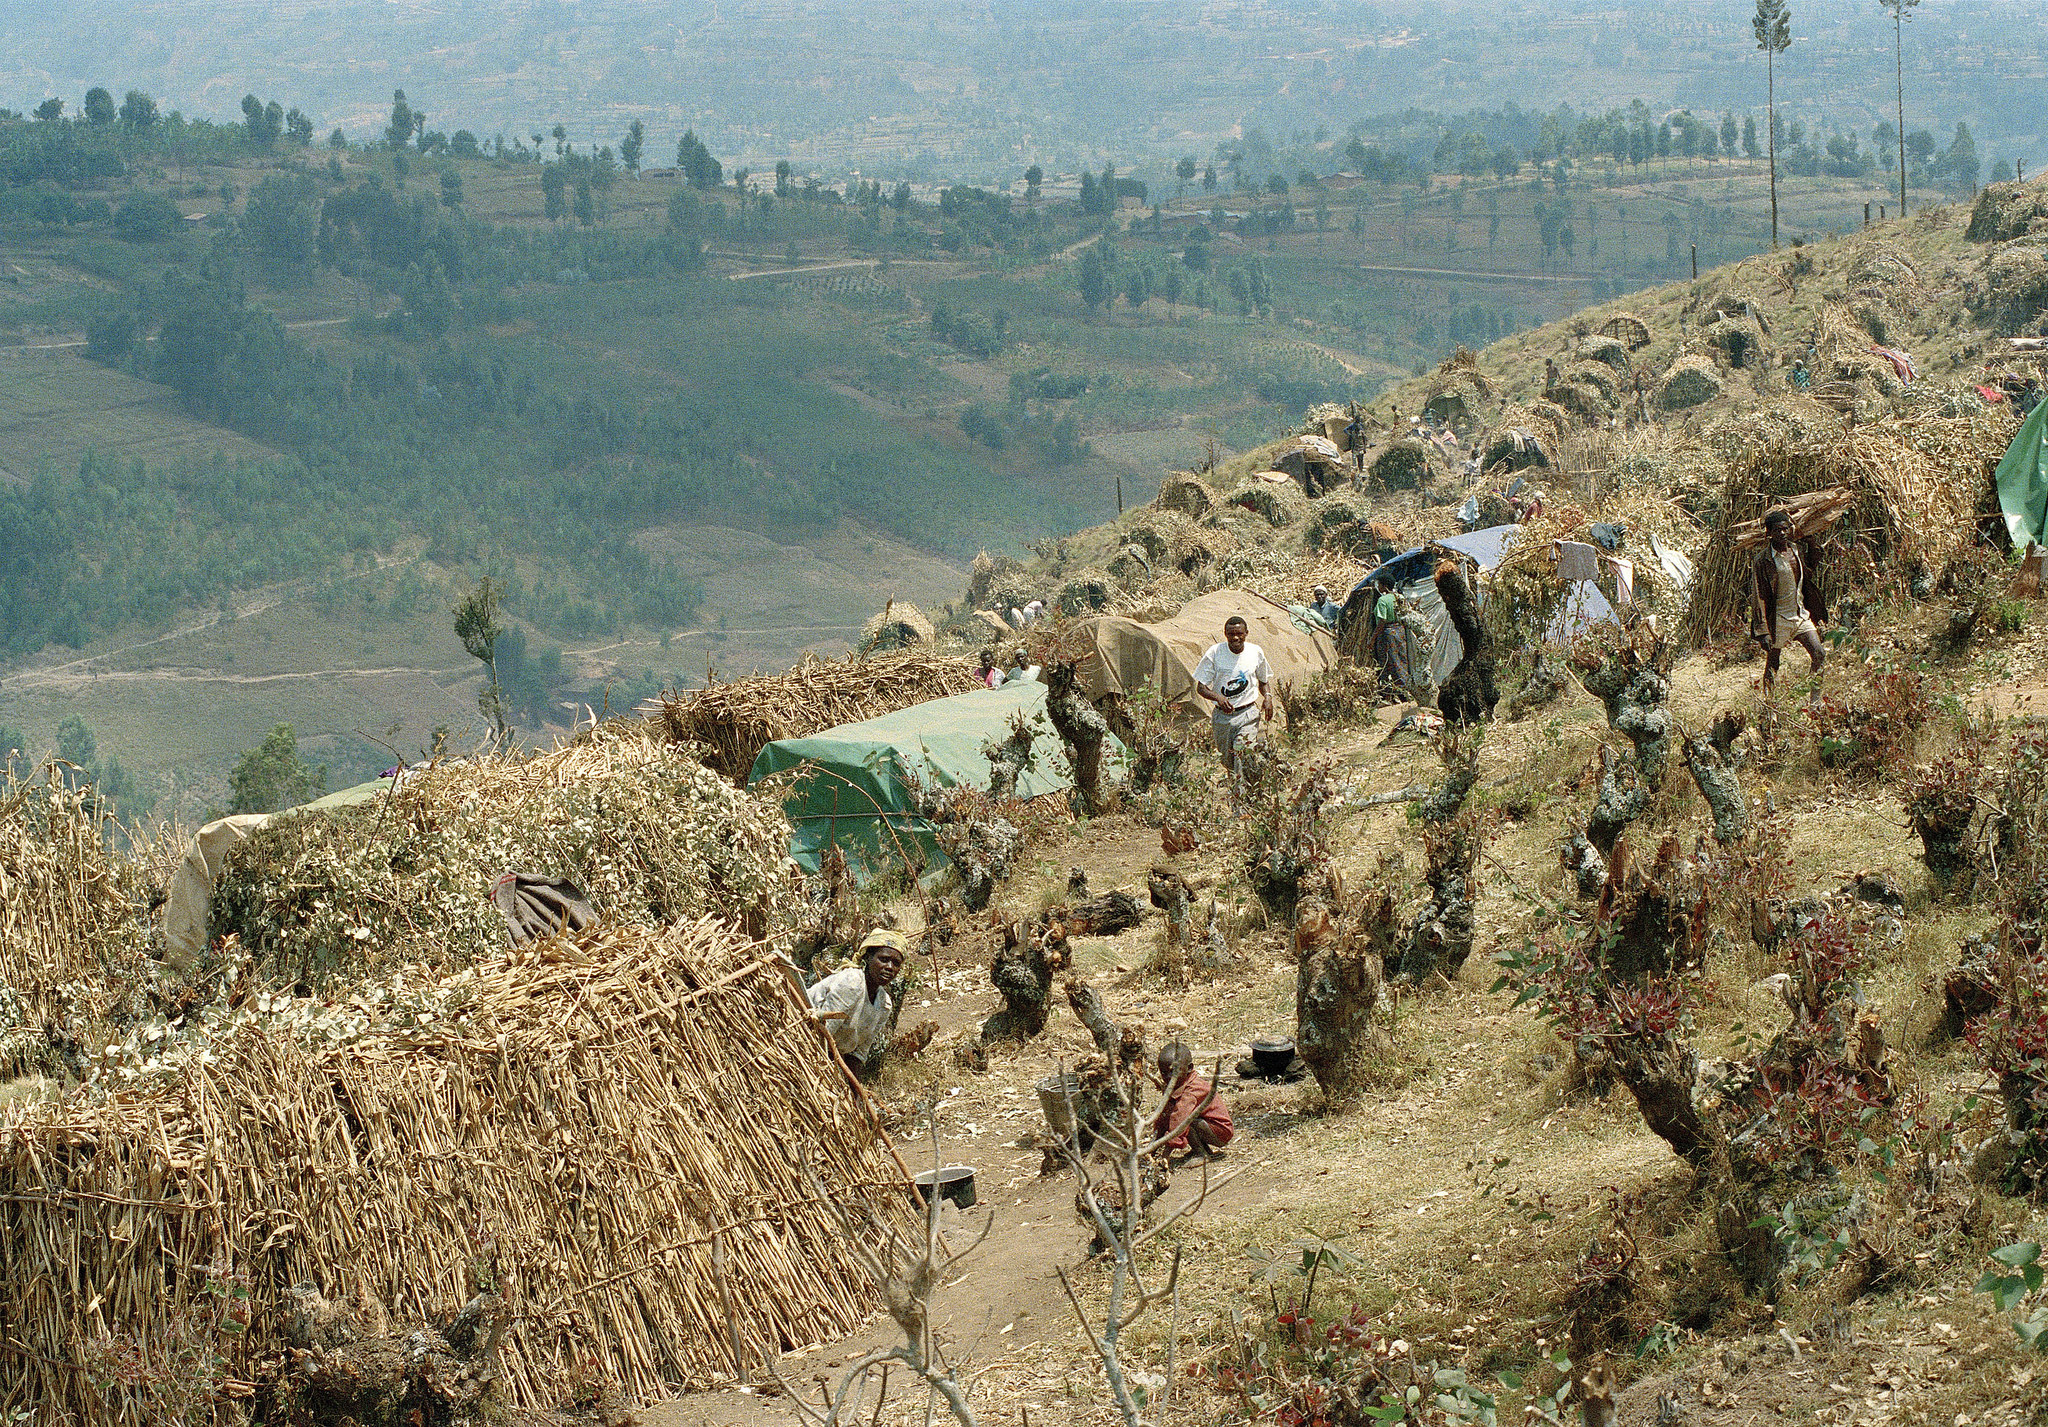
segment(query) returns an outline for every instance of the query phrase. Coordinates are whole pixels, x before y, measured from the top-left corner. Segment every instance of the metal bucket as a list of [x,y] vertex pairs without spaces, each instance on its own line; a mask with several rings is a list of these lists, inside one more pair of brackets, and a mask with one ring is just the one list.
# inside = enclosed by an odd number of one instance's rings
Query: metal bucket
[[1073,1112],[1079,1116],[1082,1127],[1087,1127],[1097,1120],[1100,1112],[1093,1092],[1084,1088],[1079,1078],[1072,1074],[1055,1074],[1038,1082],[1036,1088],[1044,1117],[1054,1136],[1063,1142],[1072,1136],[1075,1126],[1069,1112],[1070,1100]]
[[961,1209],[973,1208],[978,1202],[975,1180],[976,1172],[972,1166],[953,1165],[918,1173],[914,1178],[920,1204],[928,1202],[927,1196],[935,1189],[940,1199],[949,1200]]

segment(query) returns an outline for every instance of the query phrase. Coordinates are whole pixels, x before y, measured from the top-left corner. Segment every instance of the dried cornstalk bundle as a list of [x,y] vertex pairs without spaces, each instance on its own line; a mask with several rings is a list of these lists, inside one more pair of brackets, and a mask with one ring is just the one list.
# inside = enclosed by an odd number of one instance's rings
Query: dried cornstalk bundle
[[[373,1301],[395,1321],[445,1321],[476,1293],[500,1293],[511,1320],[502,1343],[502,1394],[511,1408],[553,1407],[585,1368],[633,1404],[752,1370],[764,1352],[846,1333],[872,1310],[874,1290],[818,1196],[893,1220],[908,1205],[907,1176],[864,1101],[851,1091],[778,955],[707,920],[662,931],[616,927],[552,944],[542,959],[502,957],[437,984],[439,1014],[395,1016],[343,1045],[318,1044],[270,1026],[231,1025],[200,1053],[118,1085],[0,1111],[1,1373],[12,1400],[93,1427],[143,1427],[172,1411],[163,1394],[204,1378],[193,1421],[228,1420],[215,1391],[272,1400],[294,1309],[290,1286],[307,1283],[332,1302]],[[733,1319],[720,1307],[715,1262],[732,1283]]]
[[211,936],[234,936],[268,976],[320,984],[352,981],[369,971],[410,963],[453,968],[486,960],[501,951],[507,934],[490,892],[504,872],[572,882],[606,920],[657,925],[708,911],[757,937],[779,935],[789,927],[795,892],[783,871],[790,829],[779,808],[727,784],[673,743],[607,727],[553,752],[533,757],[510,755],[422,770],[384,797],[355,808],[275,819],[231,851],[213,888]]
[[966,692],[980,685],[970,659],[919,649],[830,662],[810,656],[783,674],[754,676],[685,693],[664,695],[649,717],[675,742],[702,745],[705,764],[735,782],[744,783],[762,747],[777,740],[802,737],[837,725],[876,717],[929,700]]
[[45,1028],[99,1021],[111,1004],[130,992],[146,963],[147,928],[141,913],[148,900],[151,858],[118,856],[110,844],[114,826],[102,813],[90,787],[72,785],[54,765],[29,782],[0,781],[0,1075],[45,1068],[38,1062],[49,1048]]

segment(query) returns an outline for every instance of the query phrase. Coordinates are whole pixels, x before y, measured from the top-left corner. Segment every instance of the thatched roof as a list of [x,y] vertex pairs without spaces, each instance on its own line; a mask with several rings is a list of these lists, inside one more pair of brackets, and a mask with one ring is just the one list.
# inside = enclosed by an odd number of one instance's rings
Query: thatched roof
[[264,975],[327,987],[407,963],[454,969],[496,956],[505,944],[505,925],[489,894],[495,879],[511,870],[571,881],[607,921],[654,926],[709,913],[760,936],[781,930],[791,910],[782,869],[790,831],[778,808],[742,793],[697,761],[690,750],[636,727],[606,727],[552,752],[531,757],[508,755],[423,769],[368,804],[275,818],[229,850],[211,889],[211,937],[236,936]]
[[[847,1333],[871,1311],[873,1293],[820,1196],[863,1213],[900,1214],[908,1179],[865,1101],[851,1091],[779,955],[705,921],[664,930],[616,928],[543,946],[539,960],[506,958],[380,1004],[370,1025],[334,1044],[250,1003],[202,1046],[183,1032],[140,1048],[125,1078],[51,1102],[11,1104],[0,1121],[1,1244],[10,1269],[0,1286],[0,1375],[43,1416],[103,1427],[155,1421],[147,1391],[103,1388],[88,1359],[113,1331],[152,1346],[200,1339],[226,1379],[259,1394],[290,1367],[291,1285],[379,1305],[400,1334],[486,1293],[486,1324],[502,1323],[501,1375],[509,1408],[552,1409],[582,1380],[611,1385],[632,1406],[755,1371],[761,1353]],[[244,1331],[210,1332],[230,1303],[218,1290],[239,1283],[248,1291]]]
[[1658,404],[1666,410],[1676,410],[1698,405],[1718,395],[1723,387],[1714,363],[1695,353],[1678,358],[1660,381],[1656,396]]
[[979,682],[967,659],[923,650],[826,662],[811,656],[784,673],[750,677],[690,692],[663,696],[652,717],[672,740],[703,746],[704,761],[723,776],[743,785],[761,748],[771,741],[801,737],[840,724],[876,717],[916,703],[969,691]]
[[868,619],[863,626],[859,649],[863,654],[875,651],[899,650],[933,642],[937,636],[933,623],[914,605],[908,602],[891,600],[884,609]]
[[1645,321],[1634,313],[1616,313],[1604,321],[1597,330],[1601,333],[1622,343],[1630,351],[1636,351],[1648,346],[1651,340],[1651,332]]
[[1200,518],[1213,507],[1214,501],[1209,488],[1197,476],[1187,472],[1177,472],[1167,475],[1156,503],[1161,510],[1176,511],[1192,518]]

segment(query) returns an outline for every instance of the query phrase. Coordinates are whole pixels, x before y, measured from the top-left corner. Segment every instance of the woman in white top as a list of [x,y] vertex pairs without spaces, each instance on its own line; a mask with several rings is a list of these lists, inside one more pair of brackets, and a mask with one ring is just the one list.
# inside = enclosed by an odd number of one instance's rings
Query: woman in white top
[[824,978],[808,989],[808,998],[819,1020],[823,1022],[848,1069],[857,1075],[863,1074],[879,1053],[890,1027],[893,1000],[883,992],[896,980],[907,952],[903,937],[895,931],[880,928],[863,939],[860,961]]

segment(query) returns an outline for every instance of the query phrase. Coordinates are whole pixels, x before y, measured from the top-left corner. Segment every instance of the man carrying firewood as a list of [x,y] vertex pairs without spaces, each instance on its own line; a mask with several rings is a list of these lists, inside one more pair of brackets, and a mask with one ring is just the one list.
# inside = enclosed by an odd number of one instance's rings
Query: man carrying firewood
[[1760,551],[1754,567],[1752,597],[1752,636],[1762,644],[1767,656],[1762,685],[1767,695],[1773,686],[1784,647],[1796,642],[1810,655],[1812,673],[1818,675],[1824,664],[1824,652],[1816,626],[1827,621],[1825,602],[1802,553],[1795,543],[1793,517],[1784,509],[1773,509],[1764,515],[1765,547]]

